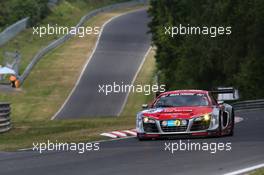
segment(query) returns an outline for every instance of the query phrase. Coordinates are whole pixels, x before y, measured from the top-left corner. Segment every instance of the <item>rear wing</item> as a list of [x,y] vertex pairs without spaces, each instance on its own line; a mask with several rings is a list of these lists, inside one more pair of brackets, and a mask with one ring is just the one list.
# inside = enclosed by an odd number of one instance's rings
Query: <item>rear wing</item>
[[216,90],[211,91],[212,94],[216,96],[218,101],[230,101],[237,100],[239,99],[239,95],[238,90],[232,87],[219,87],[217,88],[216,89]]

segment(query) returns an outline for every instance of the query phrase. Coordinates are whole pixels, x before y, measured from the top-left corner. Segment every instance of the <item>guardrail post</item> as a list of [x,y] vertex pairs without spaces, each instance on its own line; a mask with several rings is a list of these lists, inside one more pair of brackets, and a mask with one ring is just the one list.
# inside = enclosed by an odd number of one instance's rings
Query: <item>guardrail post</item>
[[11,121],[10,116],[11,110],[10,103],[0,102],[0,133],[6,132],[10,130],[11,128]]

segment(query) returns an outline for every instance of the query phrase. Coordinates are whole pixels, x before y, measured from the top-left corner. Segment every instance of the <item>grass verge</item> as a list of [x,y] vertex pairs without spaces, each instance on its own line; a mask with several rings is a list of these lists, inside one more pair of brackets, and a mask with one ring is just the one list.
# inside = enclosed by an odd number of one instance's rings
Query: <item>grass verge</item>
[[251,175],[264,175],[264,168],[262,168],[257,170],[256,170],[248,174]]
[[[87,141],[96,140],[102,138],[99,134],[105,131],[110,131],[114,129],[126,129],[135,127],[135,114],[141,107],[140,105],[150,100],[152,96],[146,96],[143,94],[134,93],[130,94],[127,103],[121,116],[117,117],[92,118],[84,120],[77,120],[51,121],[50,118],[60,107],[73,87],[80,73],[82,65],[86,62],[88,55],[90,55],[95,44],[97,36],[89,36],[82,38],[74,37],[48,55],[42,60],[38,64],[25,82],[22,92],[4,94],[0,94],[1,101],[8,101],[12,103],[12,114],[13,128],[10,132],[0,135],[0,150],[14,150],[21,148],[32,146],[32,142],[44,142],[48,140],[59,141]],[[135,81],[136,84],[151,84],[155,66],[154,56],[155,52],[153,48],[147,57],[145,62]],[[142,6],[130,8],[100,14],[90,20],[86,25],[93,26],[100,26],[106,21],[112,17],[119,15],[125,12],[141,8]]]
[[[89,12],[95,9],[118,2],[122,2],[125,0],[110,0],[90,1],[78,0],[74,1],[68,0],[62,0],[58,5],[51,9],[51,14],[44,19],[38,26],[47,26],[47,24],[54,25],[63,26],[67,27],[74,26],[79,22],[80,18]],[[30,27],[25,30],[18,35],[13,39],[8,42],[3,46],[0,47],[0,64],[4,63],[3,62],[4,56],[2,53],[5,51],[15,52],[17,49],[21,54],[22,58],[20,64],[20,73],[22,73],[35,54],[42,48],[46,46],[51,42],[56,39],[57,39],[62,35],[46,35],[40,38],[38,35],[32,35],[33,29]]]

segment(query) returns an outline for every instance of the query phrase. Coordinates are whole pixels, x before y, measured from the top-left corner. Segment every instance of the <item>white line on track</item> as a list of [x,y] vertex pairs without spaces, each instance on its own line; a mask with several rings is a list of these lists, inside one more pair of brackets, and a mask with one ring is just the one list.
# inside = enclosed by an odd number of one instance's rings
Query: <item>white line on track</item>
[[92,53],[91,54],[83,67],[83,68],[79,77],[73,88],[67,98],[64,102],[62,106],[60,108],[51,119],[52,120],[54,120],[57,116],[62,110],[69,100],[75,90],[80,82],[81,79],[85,71],[88,64],[92,58],[96,50],[99,43],[99,41],[102,35],[104,29],[106,25],[112,21],[113,20],[121,16],[126,15],[130,13],[133,13],[144,9],[146,8],[141,8],[143,9],[140,9],[124,13],[117,16],[115,16],[111,18],[104,23],[101,28],[101,31],[98,37],[94,48],[93,49]]
[[[136,73],[133,78],[132,82],[130,83],[133,85],[142,67],[146,59],[146,58],[151,50],[152,46],[151,48],[151,45],[145,54],[142,61],[141,62],[141,63]],[[117,116],[120,116],[123,110],[128,99],[130,93],[126,93],[126,96],[124,101],[121,107],[120,111],[119,111]]]
[[260,168],[264,167],[264,163],[262,164],[257,165],[242,169],[231,172],[224,174],[225,175],[237,175],[246,173]]

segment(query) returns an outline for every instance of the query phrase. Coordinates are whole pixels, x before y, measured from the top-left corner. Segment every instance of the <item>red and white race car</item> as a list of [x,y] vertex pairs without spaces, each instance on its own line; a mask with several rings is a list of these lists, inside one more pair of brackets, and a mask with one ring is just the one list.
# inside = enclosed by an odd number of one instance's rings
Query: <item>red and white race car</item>
[[170,91],[162,93],[149,105],[142,105],[142,107],[146,109],[137,114],[136,125],[137,136],[139,140],[143,140],[155,138],[159,138],[165,136],[214,136],[232,136],[234,132],[234,110],[232,106],[227,104],[222,101],[220,102],[216,100],[215,94],[219,94],[230,93],[230,90],[211,91],[197,90],[178,90],[174,91]]

